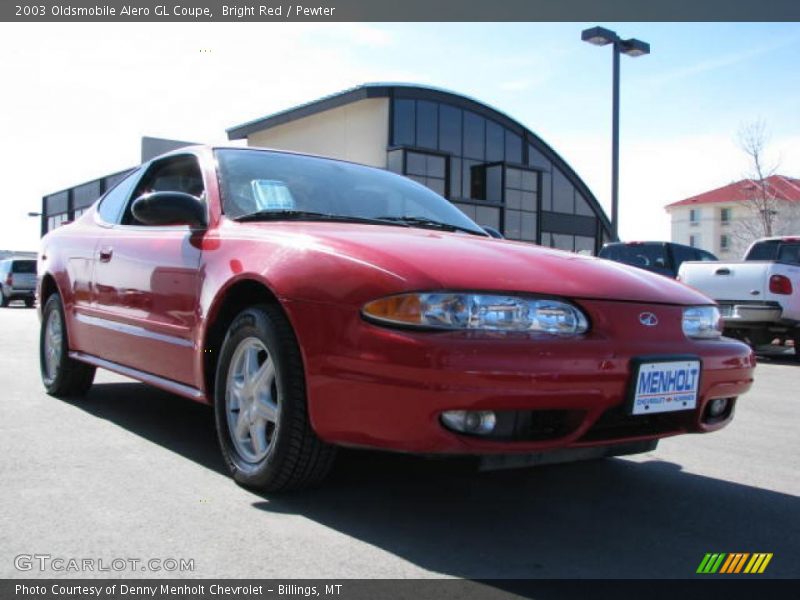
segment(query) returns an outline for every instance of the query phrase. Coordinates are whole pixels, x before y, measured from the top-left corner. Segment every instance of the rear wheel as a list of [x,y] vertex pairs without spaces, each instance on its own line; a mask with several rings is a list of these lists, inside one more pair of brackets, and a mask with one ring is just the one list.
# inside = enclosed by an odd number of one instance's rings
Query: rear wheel
[[58,293],[49,296],[42,313],[42,323],[40,333],[40,363],[41,377],[45,388],[48,394],[59,397],[81,396],[85,395],[93,383],[96,368],[68,357],[69,345],[62,304]]
[[336,449],[320,440],[311,427],[307,410],[304,372],[299,349],[290,325],[277,306],[261,305],[243,311],[233,321],[223,342],[217,367],[215,387],[215,413],[218,436],[224,459],[234,479],[242,485],[268,491],[284,491],[309,486],[322,480],[330,472]]
[[34,299],[32,298],[27,298],[26,297],[25,302],[26,307],[31,308],[34,306]]

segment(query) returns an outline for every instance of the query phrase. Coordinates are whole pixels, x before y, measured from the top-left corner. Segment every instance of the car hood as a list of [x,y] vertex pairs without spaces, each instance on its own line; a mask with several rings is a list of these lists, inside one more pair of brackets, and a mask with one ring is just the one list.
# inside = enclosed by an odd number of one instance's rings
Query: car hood
[[589,298],[686,305],[714,303],[710,299],[680,283],[659,275],[618,263],[520,242],[415,228],[339,223],[249,223],[240,225],[282,244],[331,254],[375,268],[400,280],[404,289],[438,289],[518,292],[575,298]]

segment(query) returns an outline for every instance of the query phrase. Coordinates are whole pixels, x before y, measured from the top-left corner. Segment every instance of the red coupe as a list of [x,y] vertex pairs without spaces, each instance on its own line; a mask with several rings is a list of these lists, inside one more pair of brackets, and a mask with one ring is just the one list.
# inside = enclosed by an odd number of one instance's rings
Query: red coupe
[[666,435],[717,430],[731,421],[737,398],[751,387],[755,360],[747,345],[720,336],[720,317],[713,301],[681,284],[623,264],[492,238],[443,198],[416,182],[382,170],[323,158],[256,149],[191,147],[154,159],[132,172],[75,222],[45,235],[39,259],[40,359],[44,388],[54,396],[78,396],[88,391],[98,366],[214,406],[219,440],[226,463],[237,482],[270,491],[294,488],[321,480],[329,470],[337,446],[367,447],[432,455],[476,455],[490,465],[537,463],[649,451]]

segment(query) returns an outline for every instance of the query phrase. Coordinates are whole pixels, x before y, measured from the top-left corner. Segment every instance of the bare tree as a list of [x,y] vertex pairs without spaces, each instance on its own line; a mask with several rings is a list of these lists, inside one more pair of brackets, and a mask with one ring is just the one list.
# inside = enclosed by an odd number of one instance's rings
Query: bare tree
[[737,203],[742,207],[743,217],[737,220],[737,228],[733,233],[738,246],[745,247],[758,238],[774,236],[780,228],[782,202],[776,197],[775,189],[770,185],[769,178],[777,173],[779,162],[769,162],[766,156],[766,149],[769,138],[764,120],[758,120],[741,127],[738,133],[739,146],[749,159],[748,171],[745,176],[745,197]]

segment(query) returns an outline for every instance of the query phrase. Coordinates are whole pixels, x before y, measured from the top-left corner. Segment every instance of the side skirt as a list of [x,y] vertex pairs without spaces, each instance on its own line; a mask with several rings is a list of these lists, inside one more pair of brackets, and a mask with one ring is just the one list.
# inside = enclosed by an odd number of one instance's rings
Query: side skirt
[[132,378],[142,382],[164,390],[190,399],[202,403],[210,403],[203,392],[196,388],[135,369],[81,352],[71,351],[69,354],[70,358]]

